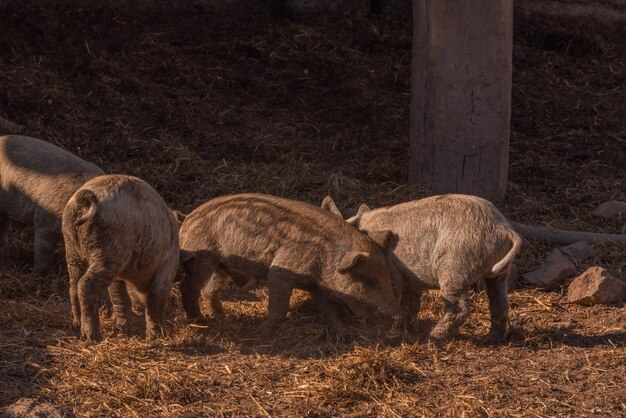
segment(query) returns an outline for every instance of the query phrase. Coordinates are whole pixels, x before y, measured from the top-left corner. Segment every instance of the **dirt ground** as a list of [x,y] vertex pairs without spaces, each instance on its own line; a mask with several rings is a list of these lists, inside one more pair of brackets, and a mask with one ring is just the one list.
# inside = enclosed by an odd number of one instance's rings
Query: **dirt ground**
[[[23,133],[51,141],[101,166],[107,172],[138,175],[154,186],[174,208],[187,212],[214,195],[249,191],[262,192],[318,203],[329,192],[343,209],[365,201],[375,207],[429,195],[424,188],[406,186],[410,73],[411,21],[405,10],[359,19],[346,12],[331,17],[277,18],[251,7],[232,11],[216,2],[181,4],[175,8],[129,12],[102,6],[78,6],[70,2],[39,1],[7,6],[0,13],[0,115],[25,126]],[[626,307],[581,307],[567,304],[563,290],[552,293],[524,287],[511,293],[511,334],[503,346],[491,347],[480,344],[489,324],[485,294],[474,293],[472,315],[456,340],[438,349],[424,338],[441,314],[441,303],[435,291],[424,298],[419,331],[380,341],[355,325],[349,337],[338,341],[329,334],[305,294],[297,293],[289,319],[271,345],[258,345],[253,337],[266,312],[263,288],[226,291],[227,318],[206,329],[188,328],[175,290],[168,316],[173,335],[155,342],[114,335],[111,321],[103,316],[105,342],[90,346],[78,340],[71,324],[67,300],[67,277],[60,251],[57,272],[45,278],[32,278],[32,230],[13,230],[9,266],[0,280],[0,408],[26,395],[70,409],[80,416],[422,416],[626,416]],[[512,220],[561,228],[626,233],[625,222],[592,219],[590,211],[603,200],[626,200],[626,24],[618,19],[597,20],[576,16],[557,18],[528,12],[527,2],[517,1],[515,20],[510,185],[503,211]],[[579,271],[599,264],[625,280],[626,262],[624,246],[595,245],[593,258],[577,266]],[[517,264],[522,272],[532,269],[552,247],[536,243],[522,252]],[[611,17],[625,11],[617,2],[602,10]]]

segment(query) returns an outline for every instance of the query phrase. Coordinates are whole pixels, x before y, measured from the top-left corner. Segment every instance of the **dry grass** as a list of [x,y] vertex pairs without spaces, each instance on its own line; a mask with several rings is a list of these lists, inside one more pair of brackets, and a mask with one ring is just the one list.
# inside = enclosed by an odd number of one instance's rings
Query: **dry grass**
[[[425,196],[428,190],[406,185],[410,47],[410,17],[402,13],[370,18],[382,36],[372,38],[347,14],[331,19],[275,20],[250,9],[238,17],[209,2],[203,9],[184,5],[165,13],[149,11],[139,16],[94,6],[79,8],[65,2],[40,2],[8,9],[0,15],[0,115],[27,127],[24,133],[51,140],[110,171],[139,175],[152,184],[174,208],[187,211],[215,195],[255,190],[317,203],[330,191],[343,209],[364,201],[377,206]],[[424,337],[441,314],[441,302],[435,293],[424,296],[420,332],[382,341],[355,326],[349,337],[337,341],[327,331],[305,294],[297,293],[289,319],[270,346],[257,345],[254,334],[265,313],[265,291],[255,287],[225,294],[227,318],[208,329],[187,328],[176,291],[168,315],[173,335],[153,343],[114,335],[111,321],[102,315],[105,341],[92,347],[76,339],[69,318],[66,276],[60,256],[58,273],[45,278],[32,278],[32,231],[19,229],[11,234],[10,264],[0,282],[0,407],[24,396],[45,399],[86,416],[416,416],[616,416],[626,414],[626,327],[624,307],[579,307],[566,304],[562,293],[523,289],[511,293],[511,334],[504,346],[488,347],[480,343],[489,326],[485,294],[473,294],[473,314],[458,339],[441,348],[427,344]],[[503,211],[512,219],[541,225],[626,233],[625,223],[593,220],[588,213],[600,201],[626,198],[626,131],[624,110],[626,57],[624,26],[601,26],[585,20],[563,20],[516,14],[510,189]],[[593,259],[578,266],[602,265],[623,279],[626,275],[624,246],[597,245]],[[522,272],[533,268],[551,247],[539,244],[524,251],[518,263]]]

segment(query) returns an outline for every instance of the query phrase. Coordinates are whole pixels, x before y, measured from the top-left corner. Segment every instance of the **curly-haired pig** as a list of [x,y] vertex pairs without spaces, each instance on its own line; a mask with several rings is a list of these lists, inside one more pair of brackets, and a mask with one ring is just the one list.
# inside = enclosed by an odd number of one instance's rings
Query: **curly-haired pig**
[[145,308],[146,332],[147,337],[154,337],[164,332],[164,309],[177,271],[179,259],[178,226],[175,216],[158,193],[140,178],[123,175],[103,175],[90,180],[77,190],[65,207],[62,226],[70,284],[70,297],[75,326],[80,326],[81,334],[88,341],[100,341],[97,296],[108,287],[117,324],[121,328],[126,328],[130,307],[130,302],[125,288],[128,283]]
[[34,226],[35,243],[34,260],[34,273],[38,275],[45,274],[54,262],[54,252],[57,244],[61,237],[61,216],[66,203],[72,195],[80,186],[93,177],[104,174],[100,168],[55,145],[39,139],[23,136],[0,136],[0,256],[5,256],[7,251],[7,234],[11,221]]
[[[448,194],[371,210],[363,204],[355,215],[346,221],[369,234],[390,230],[393,234],[385,252],[396,291],[408,319],[413,320],[419,311],[421,293],[427,289],[439,289],[444,301],[444,316],[430,333],[432,340],[441,341],[452,336],[469,315],[468,290],[481,279],[485,279],[491,317],[491,330],[487,337],[488,342],[501,342],[506,336],[509,307],[506,276],[522,242],[521,237],[513,231],[507,220],[490,202],[476,196]],[[322,202],[322,207],[341,217],[332,199],[328,197]]]
[[181,261],[186,272],[181,284],[182,299],[189,321],[205,324],[198,302],[201,290],[207,283],[210,314],[220,315],[222,310],[219,294],[229,277],[241,286],[250,278],[266,279],[269,293],[268,316],[259,331],[261,338],[269,338],[285,319],[289,306],[290,297],[294,288],[309,291],[317,304],[323,306],[330,328],[341,328],[333,305],[342,304],[358,316],[366,317],[379,324],[387,322],[400,313],[394,294],[387,265],[379,243],[384,244],[389,235],[386,230],[368,236],[330,213],[305,203],[261,194],[241,194],[216,198],[200,206],[186,217],[180,228]]

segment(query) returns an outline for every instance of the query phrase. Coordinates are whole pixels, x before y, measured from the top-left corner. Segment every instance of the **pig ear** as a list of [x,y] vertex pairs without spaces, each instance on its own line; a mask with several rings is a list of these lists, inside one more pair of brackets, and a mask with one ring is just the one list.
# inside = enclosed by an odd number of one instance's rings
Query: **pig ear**
[[393,235],[390,230],[384,230],[380,231],[368,231],[367,234],[372,240],[382,248],[386,248],[388,246],[390,239]]
[[177,210],[172,210],[172,212],[177,221],[179,225],[182,224],[187,216],[187,215]]
[[337,270],[339,273],[344,274],[348,272],[359,264],[366,260],[369,256],[368,252],[348,251],[343,257],[339,263]]
[[335,203],[331,197],[330,196],[326,196],[323,200],[321,204],[321,209],[326,210],[338,216],[342,219],[343,219],[341,212],[338,209]]
[[364,203],[360,205],[355,216],[359,217],[366,213],[371,211],[371,209]]
[[361,204],[358,209],[355,215],[345,220],[349,223],[357,228],[359,228],[360,222],[363,215],[364,214],[371,211],[371,209],[365,204]]

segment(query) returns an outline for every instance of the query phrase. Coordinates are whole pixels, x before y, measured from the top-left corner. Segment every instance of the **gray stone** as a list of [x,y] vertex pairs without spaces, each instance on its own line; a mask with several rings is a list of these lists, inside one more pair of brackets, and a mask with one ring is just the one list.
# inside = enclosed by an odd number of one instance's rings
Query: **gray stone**
[[585,241],[581,241],[565,246],[558,248],[561,252],[572,259],[583,261],[590,257],[592,254],[592,247]]
[[574,264],[557,249],[554,249],[541,266],[534,271],[523,274],[522,277],[529,283],[538,287],[549,289],[555,289],[564,284],[567,280],[576,274],[576,270]]
[[608,201],[603,203],[596,207],[592,213],[593,216],[599,217],[607,219],[612,219],[617,218],[626,217],[626,202],[616,201]]
[[568,302],[588,306],[599,304],[613,304],[623,302],[626,297],[626,284],[613,276],[607,271],[601,267],[594,266],[590,268],[573,280],[569,287],[567,296]]

